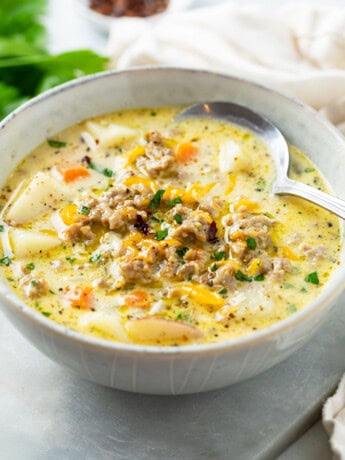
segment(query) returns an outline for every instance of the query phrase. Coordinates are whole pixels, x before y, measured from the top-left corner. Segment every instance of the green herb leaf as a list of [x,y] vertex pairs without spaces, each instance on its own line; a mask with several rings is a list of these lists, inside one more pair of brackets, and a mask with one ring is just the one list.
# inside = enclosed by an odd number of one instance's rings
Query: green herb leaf
[[160,205],[161,200],[165,192],[165,190],[163,189],[159,189],[154,195],[150,202],[149,206],[147,207],[150,209],[157,209]]
[[215,260],[218,261],[223,260],[221,259],[226,260],[227,256],[226,257],[226,252],[224,251],[218,251],[213,254]]
[[286,283],[282,286],[286,289],[290,289],[294,288],[294,285],[289,283]]
[[164,222],[164,219],[159,218],[153,215],[150,217],[153,221],[154,221],[158,223]]
[[167,229],[157,231],[156,234],[156,239],[159,241],[163,240],[167,237],[168,233],[168,228],[165,228]]
[[34,263],[30,262],[32,263],[27,264],[26,267],[27,269],[31,271],[35,269],[35,267]]
[[76,258],[72,257],[66,257],[66,260],[72,264],[76,261]]
[[260,191],[259,192],[263,191],[266,186],[266,180],[262,178],[261,179],[260,177],[256,183],[256,191]]
[[98,166],[97,164],[92,161],[91,161],[87,164],[87,168],[90,169],[91,169],[109,178],[114,177],[115,173],[111,170],[107,168],[103,168]]
[[189,248],[188,247],[184,247],[180,249],[176,249],[176,253],[180,258],[184,258],[185,254],[188,252]]
[[102,170],[102,174],[107,177],[111,178],[114,177],[114,172],[111,170],[107,168],[105,168]]
[[255,250],[257,246],[256,240],[254,238],[250,237],[246,239],[247,247],[249,247],[251,249]]
[[176,317],[175,319],[178,321],[182,321],[181,320],[186,322],[190,322],[190,315],[187,313],[179,313]]
[[181,204],[182,202],[182,201],[181,197],[177,197],[172,200],[170,200],[166,201],[166,205],[172,207],[178,204]]
[[264,281],[265,277],[264,278],[264,274],[260,274],[254,277],[254,281],[258,281],[259,282]]
[[176,213],[173,217],[176,223],[178,224],[182,224],[182,217],[181,215],[177,213],[177,215]]
[[0,264],[8,266],[12,263],[12,260],[8,257],[7,256],[0,259]]
[[214,263],[211,267],[211,271],[215,272],[216,271],[218,267],[217,268],[217,264]]
[[297,311],[297,306],[294,304],[290,303],[287,308],[287,310],[289,313],[293,313]]
[[217,292],[221,295],[226,295],[228,291],[228,289],[224,288],[219,291]]
[[85,206],[83,206],[78,212],[78,214],[87,215],[90,213],[90,208],[89,208]]
[[319,280],[317,272],[316,271],[311,273],[310,273],[305,277],[305,281],[309,283],[311,283],[317,285],[319,284]]
[[4,226],[2,225],[0,225],[0,232],[4,232]]
[[32,280],[31,283],[31,284],[33,287],[37,287],[38,284],[36,280]]
[[89,261],[93,263],[98,262],[101,258],[101,254],[99,253],[97,254],[96,254],[90,257]]
[[54,140],[47,140],[48,143],[50,147],[57,148],[63,148],[67,146],[67,143],[62,141]]
[[310,173],[315,171],[315,168],[307,167],[304,169],[305,174],[306,173]]
[[86,50],[68,52],[57,55],[49,55],[46,48],[46,32],[41,22],[48,4],[48,0],[0,0],[0,119],[5,116],[21,104],[42,91],[80,76],[105,70],[108,59],[98,55],[92,51]]
[[247,282],[251,282],[252,280],[252,278],[242,272],[243,271],[237,270],[234,275],[235,277],[238,281]]
[[51,315],[51,313],[49,312],[43,311],[40,313],[46,317],[50,317]]

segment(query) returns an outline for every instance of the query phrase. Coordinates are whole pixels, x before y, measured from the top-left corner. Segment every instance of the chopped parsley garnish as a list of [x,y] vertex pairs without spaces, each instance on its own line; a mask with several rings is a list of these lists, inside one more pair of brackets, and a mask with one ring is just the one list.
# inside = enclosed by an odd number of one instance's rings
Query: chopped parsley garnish
[[38,284],[36,280],[32,280],[31,283],[31,284],[33,287],[37,287]]
[[180,204],[182,203],[182,199],[179,197],[177,197],[172,200],[170,200],[166,201],[166,204],[171,207],[176,206],[174,205]]
[[251,282],[252,280],[253,279],[239,270],[237,270],[234,275],[236,279],[236,280],[244,282]]
[[154,195],[150,202],[150,203],[148,207],[150,209],[157,209],[159,206],[162,198],[165,192],[165,190],[163,189],[159,189]]
[[35,267],[34,263],[30,262],[32,263],[28,263],[26,266],[27,269],[31,271],[35,269]]
[[319,284],[319,280],[317,272],[311,272],[313,273],[309,273],[305,278],[305,281],[309,283],[311,283],[317,285]]
[[289,289],[294,288],[294,285],[289,283],[286,283],[282,286],[286,289]]
[[156,239],[159,241],[163,240],[167,237],[169,229],[167,227],[166,229],[157,231],[156,234]]
[[97,254],[95,254],[90,257],[89,261],[93,263],[98,262],[101,258],[101,254],[99,253]]
[[150,218],[154,221],[158,223],[164,222],[164,219],[156,217],[157,216],[152,215]]
[[114,176],[115,174],[113,171],[107,168],[101,168],[96,165],[93,161],[87,161],[87,168],[91,169],[105,176],[110,178]]
[[49,293],[53,295],[57,294],[51,289],[49,289]]
[[219,291],[217,292],[221,295],[226,295],[228,291],[228,289],[226,288],[224,288]]
[[72,257],[66,257],[66,260],[72,264],[76,261],[76,258]]
[[226,257],[226,252],[224,251],[218,251],[213,254],[215,260],[218,261],[223,260],[221,259],[226,260],[227,256]]
[[307,167],[304,169],[305,174],[306,173],[310,173],[315,171],[315,168]]
[[179,321],[183,320],[182,321],[190,322],[190,315],[186,313],[180,313],[176,316],[176,320]]
[[256,183],[256,191],[260,191],[259,192],[263,191],[266,186],[266,180],[262,178],[260,178]]
[[188,247],[184,247],[180,249],[176,249],[176,254],[181,258],[183,258],[188,251],[189,249]]
[[0,225],[0,232],[3,232],[4,230],[4,226],[2,225]]
[[150,115],[154,117],[155,116],[157,116],[157,112],[155,111],[151,111]]
[[114,176],[114,172],[111,170],[107,168],[105,168],[102,170],[102,174],[107,177],[112,178]]
[[78,214],[87,215],[90,213],[90,208],[85,206],[83,206],[78,212]]
[[55,140],[47,140],[49,146],[55,148],[63,148],[67,146],[67,142]]
[[211,271],[215,272],[216,271],[218,267],[217,268],[217,264],[214,263],[211,267]]
[[265,278],[263,274],[260,274],[254,277],[254,281],[263,281]]
[[90,160],[90,161],[87,162],[87,166],[89,169],[96,170],[97,172],[97,168],[95,164],[95,163]]
[[51,315],[51,313],[49,312],[43,311],[41,312],[43,316],[44,315],[46,317],[52,316]]
[[297,311],[297,308],[295,304],[290,303],[287,308],[287,310],[289,313],[293,313]]
[[12,260],[8,257],[6,256],[0,259],[0,264],[8,266],[12,263]]
[[256,240],[254,238],[250,237],[246,239],[246,243],[248,248],[255,250],[257,246]]
[[173,217],[176,223],[178,224],[182,224],[182,217],[181,215],[177,213],[177,215],[176,213]]

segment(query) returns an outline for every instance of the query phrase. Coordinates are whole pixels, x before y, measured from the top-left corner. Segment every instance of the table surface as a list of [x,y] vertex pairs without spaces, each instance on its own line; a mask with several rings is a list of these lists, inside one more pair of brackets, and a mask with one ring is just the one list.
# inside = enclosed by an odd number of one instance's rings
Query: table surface
[[[345,368],[345,295],[343,295],[318,334],[297,353],[276,367],[248,381],[217,391],[204,394],[173,397],[159,397],[126,393],[102,387],[83,380],[51,361],[25,341],[0,312],[0,457],[7,460],[68,459],[133,459],[137,460],[184,459],[266,459],[278,457],[282,460],[306,459],[326,460],[331,458],[326,435],[319,421],[321,404],[334,388]],[[46,23],[50,31],[50,47],[53,53],[69,49],[90,47],[101,52],[106,42],[106,36],[94,30],[70,9],[70,0],[52,0]],[[195,0],[196,5],[217,2],[209,0]]]

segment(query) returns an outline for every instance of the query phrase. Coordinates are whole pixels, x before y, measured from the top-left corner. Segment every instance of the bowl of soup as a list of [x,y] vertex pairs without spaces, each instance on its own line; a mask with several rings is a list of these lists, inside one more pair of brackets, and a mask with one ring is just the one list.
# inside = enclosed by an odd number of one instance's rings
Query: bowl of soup
[[301,347],[318,328],[344,288],[343,222],[331,213],[297,197],[272,195],[271,189],[277,169],[268,148],[257,134],[220,120],[193,119],[177,121],[177,115],[189,104],[215,100],[235,102],[263,114],[280,128],[289,144],[291,178],[344,198],[342,171],[345,166],[345,142],[334,128],[300,103],[254,83],[219,74],[188,69],[148,68],[120,72],[112,71],[80,79],[54,89],[30,101],[2,122],[0,134],[2,157],[1,181],[0,264],[1,271],[0,300],[5,314],[38,349],[57,362],[98,383],[123,390],[156,394],[180,394],[211,390],[249,378],[273,366]]

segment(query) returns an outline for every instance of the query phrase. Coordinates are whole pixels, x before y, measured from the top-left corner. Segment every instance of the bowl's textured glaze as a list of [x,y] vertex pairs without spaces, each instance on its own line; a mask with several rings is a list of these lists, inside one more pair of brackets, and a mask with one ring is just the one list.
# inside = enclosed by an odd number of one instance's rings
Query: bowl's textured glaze
[[[281,130],[288,140],[307,153],[324,174],[339,197],[345,198],[345,192],[343,172],[345,168],[345,142],[335,129],[316,115],[314,111],[293,100],[253,83],[218,74],[186,69],[146,68],[120,72],[108,72],[77,80],[54,89],[36,98],[9,116],[0,126],[0,149],[2,157],[2,166],[0,172],[0,185],[4,182],[15,166],[25,155],[44,140],[70,125],[89,117],[128,108],[174,105],[184,105],[207,100],[224,100],[246,105],[270,118]],[[343,262],[332,277],[319,298],[300,312],[269,328],[240,339],[217,344],[176,348],[149,347],[121,344],[87,337],[58,325],[28,307],[11,292],[5,280],[0,283],[0,301],[5,314],[34,345],[53,360],[74,370],[81,376],[107,386],[137,392],[157,394],[178,394],[205,391],[222,387],[251,377],[269,368],[284,359],[304,344],[320,326],[327,312],[345,287],[345,266]]]

